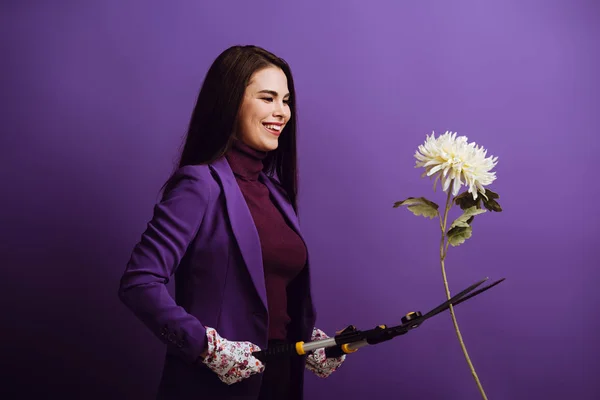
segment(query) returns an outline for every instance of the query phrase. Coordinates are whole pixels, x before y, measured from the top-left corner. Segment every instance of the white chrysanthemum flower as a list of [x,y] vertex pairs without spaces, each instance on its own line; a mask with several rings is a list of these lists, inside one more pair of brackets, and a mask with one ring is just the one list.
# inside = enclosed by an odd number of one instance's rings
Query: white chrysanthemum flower
[[487,152],[484,148],[468,142],[465,136],[456,137],[456,133],[447,132],[436,139],[434,131],[430,136],[428,135],[424,144],[419,146],[415,154],[416,161],[416,167],[424,167],[426,171],[423,175],[430,176],[437,174],[434,184],[434,188],[440,178],[442,182],[443,190],[447,191],[452,184],[452,192],[455,197],[464,183],[468,188],[468,192],[472,194],[474,201],[478,196],[478,191],[485,192],[484,186],[491,184],[496,179],[495,172],[489,172],[497,163],[498,157],[486,157]]

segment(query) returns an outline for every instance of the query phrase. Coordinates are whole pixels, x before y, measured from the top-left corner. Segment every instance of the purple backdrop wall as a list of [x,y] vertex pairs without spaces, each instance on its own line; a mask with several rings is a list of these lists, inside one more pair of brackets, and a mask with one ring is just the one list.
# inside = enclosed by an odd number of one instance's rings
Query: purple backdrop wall
[[[508,280],[483,296],[456,309],[466,343],[490,399],[599,399],[598,293],[591,286],[597,282],[599,219],[594,202],[600,196],[594,166],[600,149],[598,137],[599,5],[593,1],[327,1],[281,2],[113,1],[97,2],[2,1],[0,23],[2,38],[1,236],[2,296],[1,335],[2,391],[72,395],[85,393],[84,398],[151,398],[159,375],[164,348],[118,301],[116,291],[121,272],[150,215],[159,188],[170,171],[204,73],[216,55],[231,44],[254,43],[272,50],[290,61],[296,76],[300,117],[301,221],[312,255],[320,327],[330,333],[352,323],[365,330],[381,323],[394,324],[409,310],[425,311],[445,299],[437,257],[438,235],[436,223],[392,208],[393,201],[420,195],[443,201],[414,166],[413,152],[430,131],[456,130],[483,145],[500,158],[494,186],[505,212],[478,218],[473,238],[448,254],[450,287],[456,290],[486,276]],[[307,374],[307,398],[339,398],[472,399],[479,398],[455,337],[449,315],[445,313],[400,339],[354,353],[338,373],[324,381]]]

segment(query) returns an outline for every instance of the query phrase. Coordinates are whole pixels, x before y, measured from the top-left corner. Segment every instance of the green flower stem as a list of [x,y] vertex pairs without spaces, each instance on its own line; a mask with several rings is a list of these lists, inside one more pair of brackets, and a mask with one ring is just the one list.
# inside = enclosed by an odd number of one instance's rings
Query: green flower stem
[[[451,190],[449,187],[443,219],[440,216],[440,223],[442,234],[440,248],[440,256],[442,275],[447,299],[449,300],[451,297],[445,269],[445,262],[448,246],[446,242],[446,238],[447,216],[452,204],[451,197]],[[470,369],[472,375],[478,387],[483,399],[488,400],[477,374],[468,354],[466,347],[464,343],[452,305],[450,305],[449,309],[455,330],[464,355]]]

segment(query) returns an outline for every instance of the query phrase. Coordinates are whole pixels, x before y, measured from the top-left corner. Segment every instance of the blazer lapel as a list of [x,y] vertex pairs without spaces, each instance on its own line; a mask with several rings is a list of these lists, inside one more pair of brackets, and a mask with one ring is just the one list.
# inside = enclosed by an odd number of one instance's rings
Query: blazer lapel
[[[293,208],[284,191],[280,188],[265,174],[261,172],[260,179],[268,188],[276,204],[279,208],[288,222],[306,245],[306,242],[302,234],[297,216]],[[310,252],[307,252],[306,275],[306,286],[305,311],[307,312],[306,316],[310,321],[305,334],[305,340],[309,340],[316,316],[316,311],[312,299],[312,293],[310,281]]]
[[282,212],[287,221],[288,221],[299,236],[304,241],[299,225],[298,219],[294,210],[291,204],[284,193],[283,190],[276,186],[267,175],[262,171],[260,175],[260,180],[266,185],[270,192],[276,204]]
[[264,307],[268,311],[261,246],[259,236],[251,214],[246,202],[240,189],[235,180],[235,177],[226,159],[223,157],[211,164],[219,176],[225,196],[227,210],[234,235],[252,280]]

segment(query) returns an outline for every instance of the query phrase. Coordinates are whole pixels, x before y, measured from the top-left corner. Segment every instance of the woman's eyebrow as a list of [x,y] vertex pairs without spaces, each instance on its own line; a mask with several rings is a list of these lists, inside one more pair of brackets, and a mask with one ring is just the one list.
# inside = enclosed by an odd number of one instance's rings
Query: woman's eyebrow
[[[269,94],[275,97],[277,97],[279,96],[278,92],[269,89],[265,89],[258,92],[259,93],[264,93]],[[288,92],[284,97],[286,97],[290,95]]]

